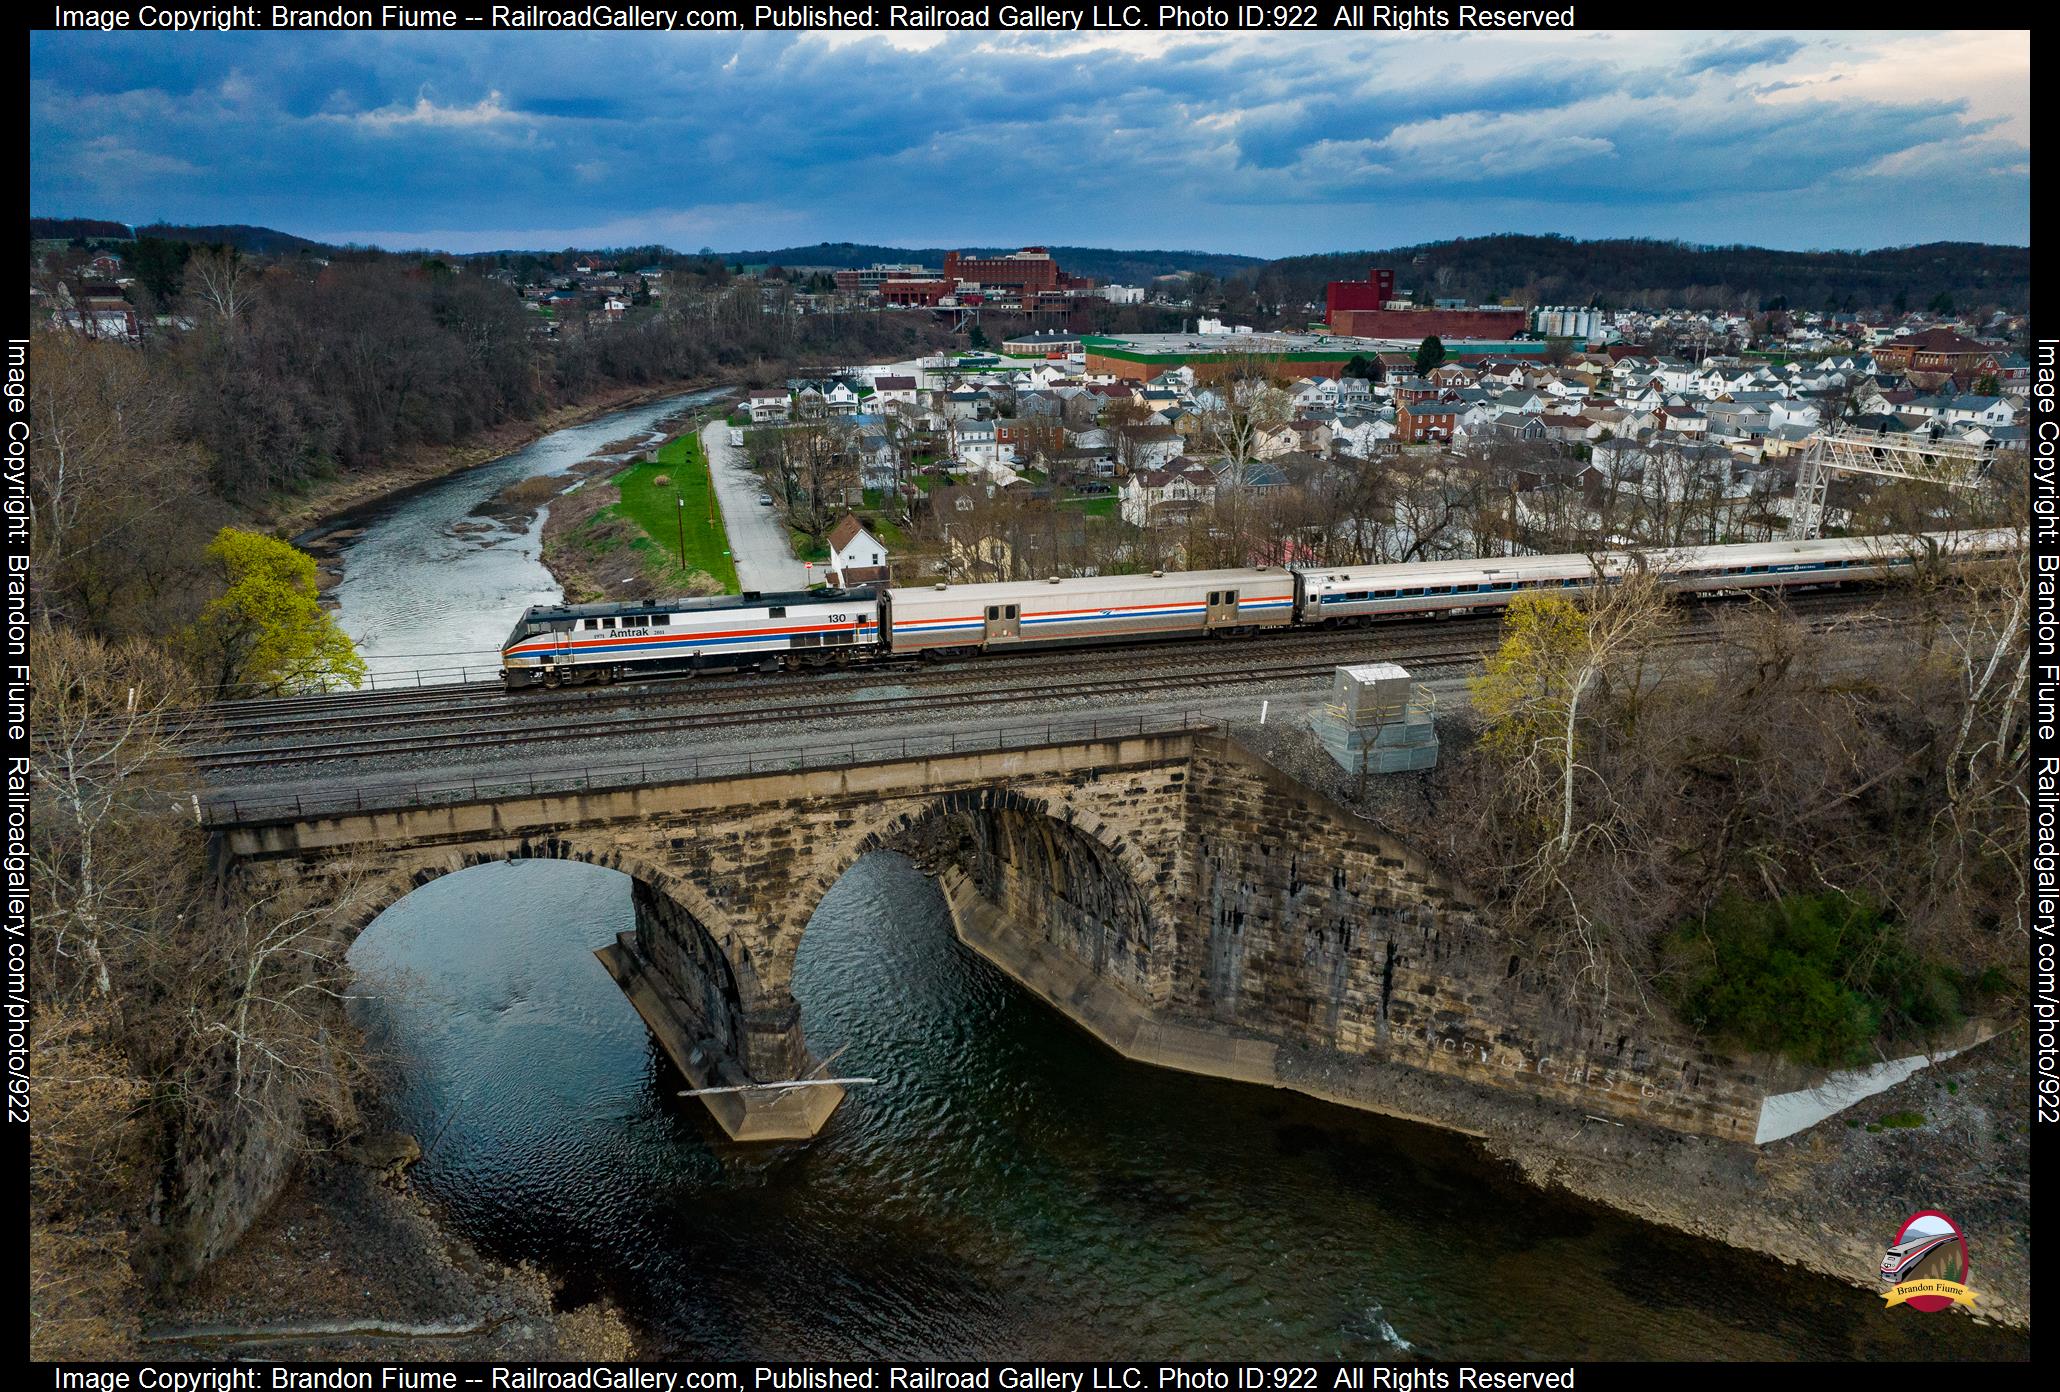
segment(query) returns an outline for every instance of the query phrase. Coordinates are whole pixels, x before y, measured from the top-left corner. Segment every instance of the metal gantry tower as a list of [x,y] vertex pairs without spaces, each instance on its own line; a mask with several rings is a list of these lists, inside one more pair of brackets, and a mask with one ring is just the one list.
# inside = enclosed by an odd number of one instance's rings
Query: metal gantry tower
[[1994,456],[1986,446],[1964,440],[1933,438],[1927,430],[1904,435],[1881,435],[1835,428],[1812,435],[1798,473],[1794,522],[1791,535],[1802,540],[1820,536],[1828,491],[1833,474],[1853,474],[1936,483],[1955,488],[1971,486],[1984,476]]

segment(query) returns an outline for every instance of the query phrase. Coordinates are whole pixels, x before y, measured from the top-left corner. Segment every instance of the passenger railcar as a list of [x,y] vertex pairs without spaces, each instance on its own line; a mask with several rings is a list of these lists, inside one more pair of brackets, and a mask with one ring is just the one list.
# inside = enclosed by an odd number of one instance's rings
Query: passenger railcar
[[627,673],[656,673],[720,667],[828,665],[877,648],[881,637],[880,605],[870,589],[687,598],[664,601],[531,607],[519,620],[503,649],[503,677],[507,687],[607,682]]
[[1526,591],[1581,589],[1642,564],[1658,571],[1678,590],[1714,594],[1878,580],[1908,566],[1923,549],[1954,557],[2003,556],[2024,544],[2016,532],[2000,531],[1713,546],[1662,553],[1532,556],[1357,567],[1267,567],[1003,583],[820,591],[534,608],[525,613],[502,650],[508,687],[614,680],[617,676],[716,667],[795,667],[905,656],[946,657],[1007,650],[1091,645],[1304,627],[1500,607]]
[[[1592,559],[1583,553],[1335,568],[1299,567],[1299,623],[1333,625],[1394,615],[1424,615],[1504,606],[1520,593],[1585,587],[1593,583],[1598,569],[1610,581],[1641,562],[1633,553],[1609,552]],[[1642,563],[1664,574],[1675,590],[1723,592],[1881,579],[1911,558],[1882,537],[1727,545],[1645,553]],[[1937,543],[1958,551],[1989,548],[1997,539],[1986,534],[1972,534]]]
[[1293,573],[1277,566],[1196,572],[1155,572],[1149,575],[1059,578],[1045,581],[891,588],[887,593],[887,639],[891,653],[949,656],[987,650],[1087,644],[1141,638],[1179,637],[1290,626],[1294,620],[1296,590]]

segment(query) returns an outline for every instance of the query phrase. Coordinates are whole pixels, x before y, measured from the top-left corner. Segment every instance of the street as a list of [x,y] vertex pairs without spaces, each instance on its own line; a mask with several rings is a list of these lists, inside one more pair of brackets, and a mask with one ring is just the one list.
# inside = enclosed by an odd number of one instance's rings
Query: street
[[758,503],[763,483],[750,468],[743,450],[729,445],[729,427],[719,418],[703,428],[702,437],[742,591],[767,593],[802,590],[810,581],[804,565],[792,557],[788,532],[776,509]]

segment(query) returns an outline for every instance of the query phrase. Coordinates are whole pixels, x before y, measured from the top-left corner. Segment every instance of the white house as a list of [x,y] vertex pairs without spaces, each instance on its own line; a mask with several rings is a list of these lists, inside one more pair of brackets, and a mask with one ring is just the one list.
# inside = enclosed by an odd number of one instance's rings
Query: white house
[[893,374],[876,377],[873,382],[877,410],[885,410],[888,405],[903,404],[913,407],[919,404],[917,382],[913,376]]
[[1821,422],[1821,415],[1817,404],[1796,400],[1781,400],[1768,403],[1768,417],[1770,426],[1776,428],[1793,425],[1815,429]]
[[785,390],[751,391],[746,402],[748,414],[754,423],[785,421],[789,417],[791,406],[789,394]]
[[1125,523],[1141,528],[1158,523],[1163,524],[1182,518],[1195,507],[1212,501],[1215,493],[1215,481],[1206,468],[1182,468],[1152,469],[1132,473],[1120,487],[1120,510]]
[[854,515],[847,514],[830,533],[828,540],[830,551],[827,575],[830,585],[842,587],[884,581],[887,577],[888,555],[885,545],[872,535]]
[[994,422],[963,418],[952,419],[950,430],[952,453],[959,460],[970,465],[990,465],[998,462],[997,428]]

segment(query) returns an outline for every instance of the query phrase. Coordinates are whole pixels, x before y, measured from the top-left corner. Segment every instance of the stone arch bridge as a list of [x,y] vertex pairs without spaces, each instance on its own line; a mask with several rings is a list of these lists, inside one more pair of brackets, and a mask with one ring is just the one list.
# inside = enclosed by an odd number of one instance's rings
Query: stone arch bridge
[[[1687,1042],[1563,1008],[1551,986],[1416,855],[1213,731],[1179,730],[852,765],[220,824],[218,848],[239,876],[352,879],[355,932],[416,886],[471,865],[511,858],[558,857],[612,867],[633,878],[636,928],[598,954],[675,1063],[699,1088],[799,1078],[812,1067],[790,983],[801,936],[824,892],[859,858],[881,848],[906,852],[940,879],[959,938],[1123,1054],[1160,1065],[1279,1086],[1462,1129],[1467,1088],[1502,1089],[1730,1139],[1751,1140],[1760,1097],[1756,1081]],[[842,1098],[837,1087],[723,1093],[704,1100],[735,1139],[791,1139],[814,1135]]]

